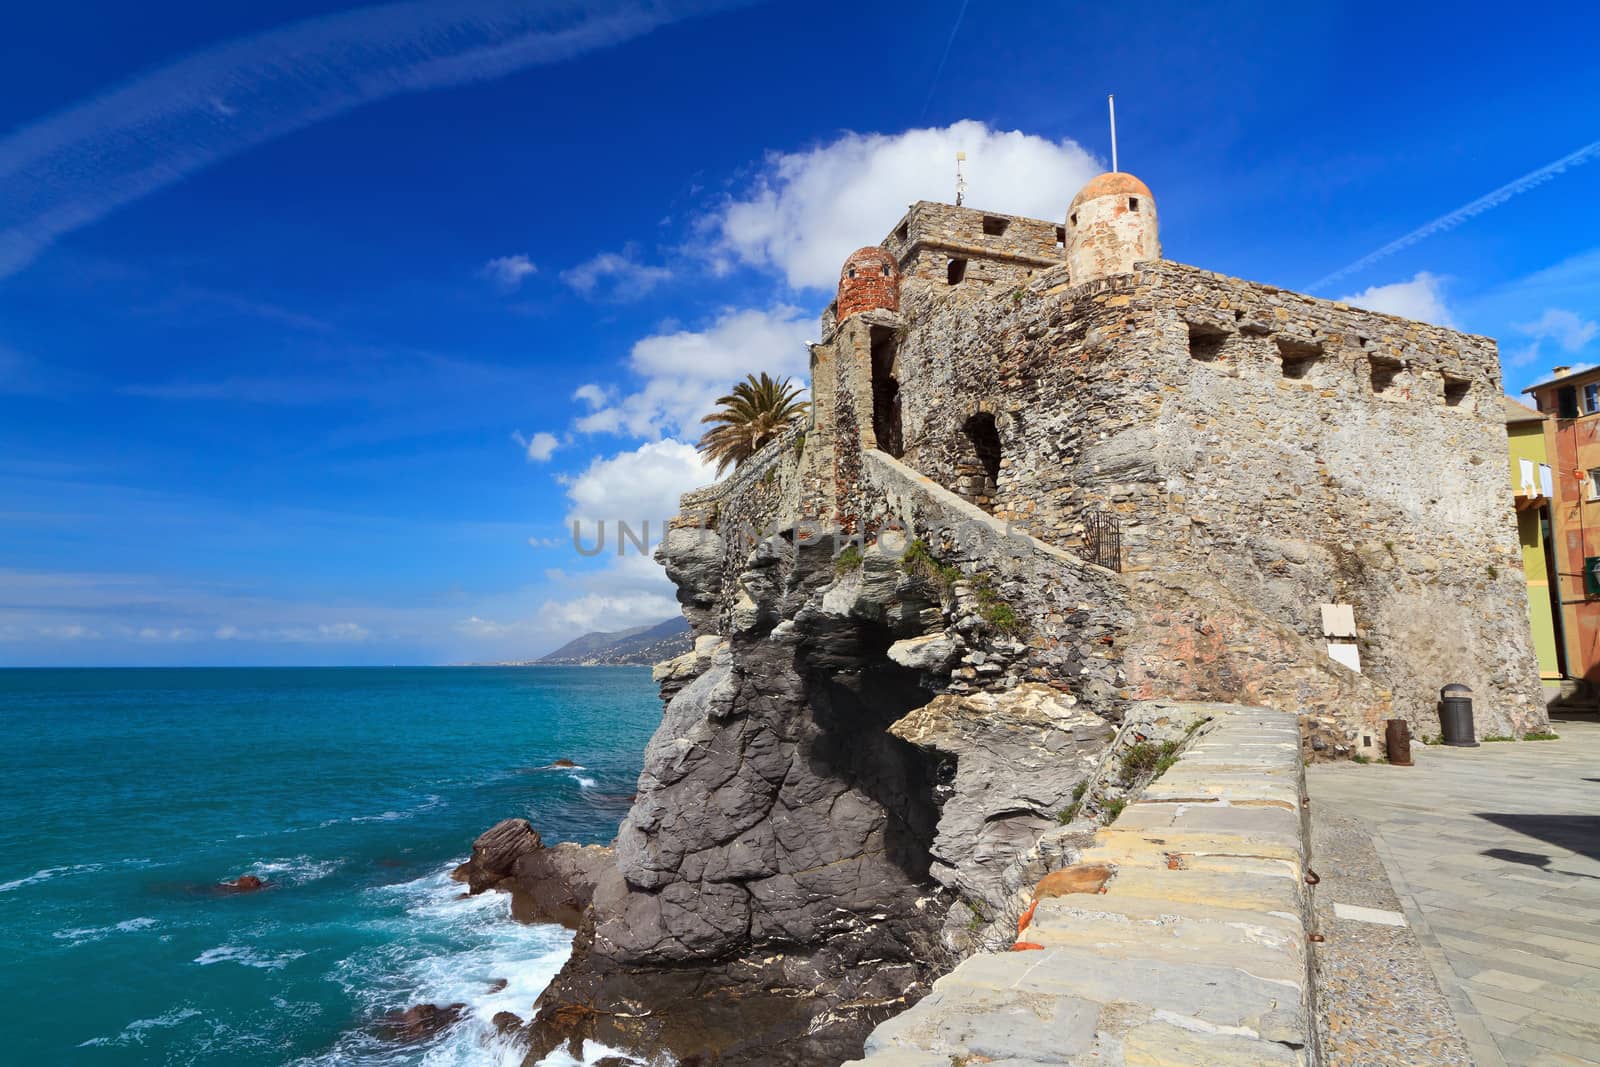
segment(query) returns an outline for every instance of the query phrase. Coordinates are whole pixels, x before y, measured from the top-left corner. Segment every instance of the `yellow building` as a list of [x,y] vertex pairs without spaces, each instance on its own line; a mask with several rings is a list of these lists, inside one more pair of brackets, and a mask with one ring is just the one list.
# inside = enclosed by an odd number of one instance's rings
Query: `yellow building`
[[1518,523],[1523,569],[1526,576],[1530,625],[1541,678],[1554,679],[1566,676],[1566,656],[1555,599],[1557,570],[1551,511],[1555,489],[1548,439],[1549,416],[1503,396],[1507,432],[1510,444],[1510,476]]

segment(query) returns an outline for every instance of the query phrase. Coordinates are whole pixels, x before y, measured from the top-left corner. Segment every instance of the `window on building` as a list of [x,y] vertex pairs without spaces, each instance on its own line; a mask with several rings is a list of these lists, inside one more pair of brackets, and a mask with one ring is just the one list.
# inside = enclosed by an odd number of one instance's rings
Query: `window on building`
[[873,429],[878,449],[898,459],[903,453],[900,394],[896,371],[897,348],[893,330],[873,325],[870,330],[870,351],[873,404]]
[[1400,361],[1371,355],[1369,360],[1371,384],[1374,394],[1384,393],[1392,387],[1403,370],[1403,365]]
[[968,419],[963,428],[965,440],[957,462],[958,493],[987,512],[994,513],[1002,455],[1002,449],[995,418],[991,413],[980,412]]
[[1469,397],[1471,389],[1471,381],[1444,375],[1443,380],[1443,395],[1445,404],[1452,407],[1459,406]]
[[1065,227],[1055,227],[1055,239],[1057,247],[1064,247],[1066,238]]
[[1303,380],[1311,378],[1313,371],[1323,355],[1322,345],[1317,342],[1284,337],[1278,337],[1277,345],[1282,363],[1282,373],[1285,378]]
[[963,281],[968,261],[964,258],[951,258],[947,267],[947,282],[951,285],[956,285]]
[[1583,410],[1585,414],[1591,414],[1600,413],[1600,383],[1591,383],[1583,386]]
[[1587,472],[1586,498],[1590,501],[1600,501],[1600,468],[1590,468]]
[[1073,213],[1069,218],[1069,222],[1072,226],[1076,226],[1078,221],[1078,217],[1076,213]]
[[1133,212],[1138,212],[1140,208],[1138,197],[1130,197],[1128,200],[1128,209]]
[[908,237],[908,223],[902,223],[896,231],[896,238],[901,241],[905,241]]
[[1202,323],[1188,323],[1189,352],[1192,358],[1204,362],[1212,362],[1219,359],[1228,336],[1228,332],[1215,326]]
[[1558,389],[1556,393],[1558,417],[1564,419],[1574,419],[1578,417],[1579,413],[1576,389],[1570,385]]
[[985,216],[982,223],[984,235],[999,236],[1005,233],[1009,224],[1009,220],[1002,218],[990,216]]
[[850,279],[854,279],[856,276],[856,272],[855,268],[850,268],[847,272],[847,277]]

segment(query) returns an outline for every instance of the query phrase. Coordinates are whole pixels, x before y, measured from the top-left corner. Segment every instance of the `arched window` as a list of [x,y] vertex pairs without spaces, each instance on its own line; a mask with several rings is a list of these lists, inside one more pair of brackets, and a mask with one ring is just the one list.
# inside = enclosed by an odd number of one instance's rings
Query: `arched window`
[[901,402],[896,374],[896,346],[893,331],[875,325],[871,330],[871,374],[873,409],[873,429],[878,449],[900,459],[904,452],[901,418]]
[[968,419],[963,428],[963,438],[960,460],[958,464],[958,493],[991,514],[995,510],[1002,456],[1002,447],[994,415],[988,412],[979,412]]

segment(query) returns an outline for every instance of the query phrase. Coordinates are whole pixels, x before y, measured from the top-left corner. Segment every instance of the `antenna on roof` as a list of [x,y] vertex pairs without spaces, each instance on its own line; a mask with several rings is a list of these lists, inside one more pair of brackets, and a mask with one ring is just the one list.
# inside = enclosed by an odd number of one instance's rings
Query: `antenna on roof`
[[966,185],[962,169],[962,164],[966,159],[966,152],[958,151],[956,155],[956,193],[955,206],[962,206]]
[[1118,172],[1118,165],[1116,131],[1115,113],[1114,94],[1108,94],[1108,106],[1110,125],[1112,172]]

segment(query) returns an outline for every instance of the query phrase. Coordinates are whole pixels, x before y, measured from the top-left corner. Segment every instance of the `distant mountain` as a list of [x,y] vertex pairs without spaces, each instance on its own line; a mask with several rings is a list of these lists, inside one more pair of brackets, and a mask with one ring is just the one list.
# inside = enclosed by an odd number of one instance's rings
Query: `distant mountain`
[[591,632],[580,637],[534,662],[555,665],[652,665],[688,652],[693,647],[688,622],[680,616],[656,624],[612,632]]

